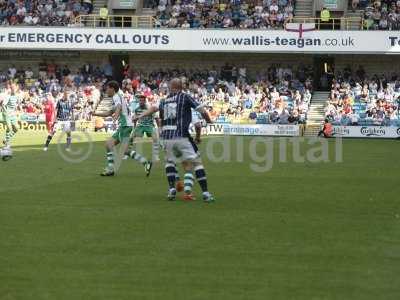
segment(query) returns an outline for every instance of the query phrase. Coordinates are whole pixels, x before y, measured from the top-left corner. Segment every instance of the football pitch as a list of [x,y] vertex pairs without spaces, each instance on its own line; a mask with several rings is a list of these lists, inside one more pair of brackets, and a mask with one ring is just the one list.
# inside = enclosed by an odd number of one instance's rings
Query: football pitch
[[[203,204],[196,184],[197,200],[189,203],[178,200],[174,202],[166,201],[167,186],[162,163],[155,165],[150,178],[146,178],[142,166],[131,160],[123,161],[116,177],[103,178],[98,175],[105,165],[104,141],[108,134],[90,134],[91,143],[74,143],[72,155],[82,156],[88,148],[90,155],[82,162],[71,162],[53,143],[47,152],[42,151],[45,133],[18,133],[14,142],[14,158],[7,162],[0,161],[0,300],[27,299],[46,299],[69,300],[73,299],[142,300],[152,299],[175,300],[244,299],[308,299],[400,299],[400,207],[399,198],[400,142],[396,140],[368,140],[356,139],[342,140],[342,162],[335,162],[337,146],[334,140],[329,141],[329,162],[296,162],[292,157],[293,143],[287,142],[285,163],[279,158],[279,138],[272,139],[273,165],[267,172],[261,172],[263,152],[267,149],[259,139],[256,147],[251,138],[212,138],[204,140],[201,146],[202,153],[214,150],[214,159],[204,159],[210,188],[217,201],[212,204]],[[230,146],[222,160],[222,141]],[[145,142],[144,149],[149,156],[151,146]],[[300,149],[305,152],[310,147],[302,143]]]

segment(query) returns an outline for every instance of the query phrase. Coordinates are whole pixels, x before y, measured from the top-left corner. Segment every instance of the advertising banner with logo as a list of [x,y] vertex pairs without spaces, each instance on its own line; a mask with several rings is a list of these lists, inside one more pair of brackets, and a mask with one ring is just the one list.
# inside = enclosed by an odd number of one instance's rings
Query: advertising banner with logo
[[223,124],[208,124],[206,132],[207,135],[230,135],[253,136],[299,136],[299,125],[245,125]]
[[338,137],[338,136],[343,137],[352,137],[373,138],[400,138],[400,127],[394,127],[372,126],[333,126],[333,136]]
[[[19,121],[18,120],[17,125],[18,130],[25,131],[47,131],[47,128],[45,123],[43,122],[35,122],[23,121]],[[0,132],[5,131],[6,129],[6,125],[4,121],[0,121]]]
[[176,51],[217,52],[292,53],[371,53],[375,54],[400,53],[400,33],[395,31],[326,31],[312,30],[304,25],[288,30],[225,30],[217,29],[201,30],[179,29],[149,29],[115,28],[56,27],[0,27],[0,49],[48,50],[113,51]]
[[[41,121],[22,121],[22,120],[17,122],[18,130],[23,131],[47,131],[46,123]],[[73,122],[73,127],[75,131],[92,131],[94,130],[94,126],[93,122],[89,121],[82,120],[78,120],[78,121]],[[0,120],[0,132],[1,132],[6,130],[6,126],[5,122]]]

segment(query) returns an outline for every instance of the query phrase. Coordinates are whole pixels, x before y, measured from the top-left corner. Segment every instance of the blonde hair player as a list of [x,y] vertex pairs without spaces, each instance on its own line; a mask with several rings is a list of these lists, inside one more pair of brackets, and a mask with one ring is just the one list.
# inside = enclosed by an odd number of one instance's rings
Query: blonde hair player
[[189,127],[192,120],[192,114],[191,110],[193,109],[199,112],[207,123],[211,123],[211,119],[203,106],[189,95],[182,91],[182,81],[176,78],[170,81],[170,93],[165,99],[161,100],[158,107],[153,106],[135,118],[138,119],[151,115],[158,111],[160,112],[161,126],[161,138],[166,151],[166,163],[165,168],[169,186],[168,199],[175,200],[177,191],[175,186],[176,176],[176,168],[174,163],[181,161],[185,173],[184,178],[184,195],[183,199],[189,201],[194,199],[192,192],[194,181],[193,171],[202,190],[203,200],[208,203],[214,201],[214,198],[208,190],[207,178],[198,149],[189,132]]

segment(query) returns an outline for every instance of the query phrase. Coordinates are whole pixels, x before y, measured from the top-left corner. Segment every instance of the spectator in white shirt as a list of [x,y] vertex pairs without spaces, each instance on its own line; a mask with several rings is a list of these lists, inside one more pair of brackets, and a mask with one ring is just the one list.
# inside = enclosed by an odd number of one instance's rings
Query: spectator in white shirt
[[32,13],[29,13],[26,17],[25,15],[24,22],[25,24],[29,25],[33,25],[33,20]]
[[274,87],[272,92],[271,93],[271,100],[274,102],[280,99],[280,95],[276,88]]
[[181,26],[181,28],[186,28],[184,29],[190,28],[190,25],[186,19]]
[[240,66],[238,73],[239,73],[239,77],[243,79],[246,79],[247,75],[247,72],[246,67],[242,66],[241,68]]
[[14,79],[17,72],[17,71],[14,65],[13,65],[9,68],[8,73],[10,79]]
[[166,4],[161,1],[160,1],[159,5],[157,9],[158,9],[158,11],[162,13],[162,12],[166,11]]
[[33,72],[31,68],[29,66],[25,72],[25,78],[27,79],[31,79],[33,76]]
[[172,16],[177,17],[178,17],[181,10],[181,6],[177,3],[172,7]]
[[384,95],[385,95],[383,90],[381,89],[380,88],[377,94],[377,98],[380,99],[384,99]]
[[23,17],[24,17],[26,13],[26,9],[24,5],[22,4],[23,3],[19,4],[19,6],[17,10],[17,15]]
[[269,10],[272,14],[272,12],[278,13],[279,9],[279,7],[276,2],[277,1],[273,1],[269,8]]

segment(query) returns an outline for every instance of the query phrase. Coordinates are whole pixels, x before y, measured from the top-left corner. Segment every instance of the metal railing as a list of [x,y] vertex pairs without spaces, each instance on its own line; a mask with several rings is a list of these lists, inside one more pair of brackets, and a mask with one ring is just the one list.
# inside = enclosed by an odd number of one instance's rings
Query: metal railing
[[330,18],[328,22],[323,22],[321,18],[305,17],[297,17],[295,16],[291,23],[314,23],[317,30],[325,29],[328,30],[363,30],[363,19],[361,18],[348,17],[334,18]]
[[154,18],[151,16],[126,15],[109,15],[106,17],[102,17],[99,15],[80,15],[75,18],[74,25],[78,26],[93,27],[111,27],[134,28],[150,28],[154,27]]
[[[123,15],[109,15],[106,17],[102,17],[99,15],[80,15],[75,18],[75,26],[96,27],[111,27],[134,28],[153,28],[155,24],[155,19],[151,16]],[[339,18],[330,18],[328,22],[322,22],[321,18],[303,17],[294,17],[290,23],[314,23],[317,30],[323,29],[330,30],[363,30],[363,18],[358,18],[345,17]]]

